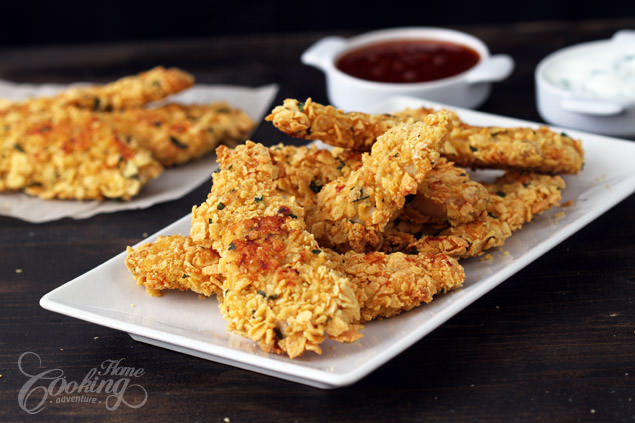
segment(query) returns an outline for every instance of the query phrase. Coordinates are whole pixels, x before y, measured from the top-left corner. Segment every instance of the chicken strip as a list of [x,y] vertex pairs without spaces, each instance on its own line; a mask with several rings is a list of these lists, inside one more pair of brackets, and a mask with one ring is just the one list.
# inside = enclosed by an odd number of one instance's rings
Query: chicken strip
[[[447,141],[441,148],[441,154],[460,166],[529,170],[541,173],[577,173],[582,169],[584,154],[580,141],[572,138],[563,133],[557,133],[546,127],[541,127],[536,130],[529,128],[514,128],[484,127],[469,125],[461,121],[457,115],[453,113],[454,128]],[[272,122],[279,130],[297,138],[310,139],[318,139],[335,146],[363,151],[369,151],[378,136],[401,122],[412,120],[421,120],[435,110],[427,108],[409,109],[392,114],[368,114],[356,112],[347,113],[329,106],[324,106],[308,99],[303,104],[293,99],[286,99],[281,106],[276,106],[265,119]]]
[[243,141],[254,128],[255,124],[247,114],[240,110],[232,107],[227,102],[218,102],[207,105],[188,105],[170,104],[151,109],[133,109],[111,113],[99,113],[99,118],[104,120],[120,133],[134,137],[142,146],[151,151],[152,155],[165,166],[170,166],[183,163],[207,154],[220,144],[235,141]]
[[439,158],[437,150],[440,143],[444,142],[451,128],[451,124],[446,113],[441,112],[427,116],[424,122],[399,125],[380,136],[369,154],[362,156],[362,166],[345,177],[340,178],[324,186],[319,193],[317,211],[307,219],[312,231],[321,244],[343,251],[351,248],[359,252],[369,251],[379,245],[381,233],[390,220],[394,219],[404,204],[406,196],[417,192],[418,185]]
[[[465,276],[463,269],[453,257],[443,254],[430,254],[408,255],[402,253],[386,254],[375,252],[364,254],[352,252],[340,255],[329,249],[322,249],[337,270],[349,278],[360,306],[361,323],[380,317],[391,317],[431,301],[433,296],[461,286]],[[144,244],[134,249],[128,246],[125,264],[139,285],[143,285],[151,296],[160,296],[165,289],[192,291],[205,296],[222,295],[221,287],[225,277],[218,271],[219,255],[215,250],[194,244],[189,237],[173,235],[159,237],[156,242]]]
[[436,294],[446,292],[461,286],[465,277],[464,269],[454,258],[445,254],[427,254],[409,255],[398,252],[393,254],[374,252],[363,254],[350,251],[341,255],[329,251],[332,262],[337,263],[337,268],[351,279],[361,310],[361,321],[365,322],[380,317],[391,317],[416,307],[423,303],[429,303]]
[[56,198],[62,199],[99,200],[106,198],[127,200],[137,194],[144,185],[163,171],[163,167],[151,156],[150,152],[140,147],[134,138],[129,137],[123,138],[109,126],[98,119],[89,111],[69,107],[22,118],[1,127],[2,143],[0,147],[0,191],[13,191],[20,190],[45,199]]
[[274,181],[277,177],[277,167],[273,165],[268,149],[259,144],[248,142],[232,150],[222,145],[216,150],[221,172],[214,174],[214,183],[206,202],[193,209],[191,236],[194,242],[215,248],[221,256],[219,267],[225,278],[220,308],[230,331],[246,336],[259,343],[263,350],[286,354],[293,359],[308,350],[321,353],[320,345],[327,336],[340,341],[351,342],[359,338],[359,304],[348,278],[336,271],[305,226],[303,211],[294,198],[276,190]]
[[372,115],[356,112],[346,113],[329,105],[325,106],[315,102],[309,97],[304,103],[294,99],[284,99],[282,106],[276,106],[269,115],[265,117],[265,121],[271,121],[276,128],[293,137],[312,140],[319,140],[334,146],[352,150],[365,151],[370,151],[372,146],[378,137],[404,120],[390,115]]
[[278,169],[278,177],[274,182],[278,190],[296,197],[297,202],[304,208],[305,214],[313,211],[317,204],[317,195],[321,190],[323,186],[341,176],[343,164],[327,150],[318,149],[315,145],[305,147],[287,146],[280,144],[270,148],[271,159]]
[[193,76],[181,70],[173,68],[156,67],[136,75],[128,76],[104,85],[80,86],[69,88],[52,97],[42,97],[29,99],[18,102],[6,103],[0,106],[0,115],[15,111],[27,112],[32,113],[46,111],[53,107],[65,107],[72,106],[89,110],[110,112],[116,110],[139,108],[151,102],[161,100],[170,95],[191,87],[194,83]]
[[224,277],[218,269],[219,257],[217,251],[193,243],[190,237],[179,235],[161,236],[154,242],[144,244],[135,248],[127,247],[127,256],[125,260],[125,264],[139,285],[143,285],[148,293],[154,296],[160,296],[163,290],[168,289],[185,291],[189,290],[205,296],[209,296],[221,293],[221,289]]
[[[507,238],[524,224],[531,221],[535,215],[539,214],[556,205],[561,200],[561,191],[565,186],[564,180],[559,176],[512,172],[508,172],[493,183],[484,185],[490,193],[490,198],[487,210],[477,219],[472,222],[445,229],[435,236],[424,236],[418,240],[412,241],[412,235],[402,235],[403,244],[408,243],[406,250],[412,252],[423,252],[438,251],[462,258],[466,258],[480,255],[490,248],[502,246]],[[392,234],[394,245],[398,244],[399,234]],[[457,241],[457,237],[463,240],[466,244]]]

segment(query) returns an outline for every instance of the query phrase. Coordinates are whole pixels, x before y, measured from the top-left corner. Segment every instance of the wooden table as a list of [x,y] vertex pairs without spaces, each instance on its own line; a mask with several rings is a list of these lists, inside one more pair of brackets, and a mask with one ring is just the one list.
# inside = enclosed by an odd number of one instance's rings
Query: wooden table
[[[205,183],[183,198],[142,210],[101,215],[85,220],[63,220],[36,225],[10,218],[0,219],[0,421],[193,421],[230,422],[275,421],[317,422],[322,421],[475,421],[498,422],[531,421],[587,421],[626,422],[635,419],[635,316],[633,311],[635,296],[635,197],[630,197],[509,279],[384,366],[353,386],[329,391],[315,389],[135,342],[125,333],[46,311],[37,304],[43,294],[87,271],[189,212],[191,205],[202,202],[211,184]],[[311,97],[320,102],[327,102],[322,73],[299,63],[300,52],[326,33],[311,33],[292,36],[261,36],[89,46],[71,46],[0,51],[0,78],[24,82],[106,81],[159,64],[179,66],[194,73],[199,82],[258,86],[274,82],[281,84],[276,104],[286,97]],[[565,45],[609,37],[618,29],[635,27],[635,19],[609,22],[533,23],[506,26],[462,28],[485,40],[493,53],[508,53],[516,59],[517,69],[507,81],[497,84],[489,101],[481,110],[540,122],[535,106],[533,72],[540,58]],[[111,412],[102,404],[49,404],[41,413],[29,415],[18,407],[18,395],[27,379],[18,369],[18,358],[27,351],[39,354],[44,369],[63,369],[69,380],[76,380],[103,361],[124,358],[127,365],[145,369],[139,383],[148,390],[147,403],[138,410],[123,405]],[[251,138],[269,143],[288,140],[264,122]]]

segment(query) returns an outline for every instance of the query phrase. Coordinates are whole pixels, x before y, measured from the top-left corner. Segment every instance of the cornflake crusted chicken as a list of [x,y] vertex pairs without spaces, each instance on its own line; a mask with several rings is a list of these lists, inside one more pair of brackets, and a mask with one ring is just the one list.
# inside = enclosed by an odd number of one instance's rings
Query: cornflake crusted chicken
[[104,120],[117,131],[127,136],[131,136],[138,140],[141,145],[150,151],[155,158],[165,166],[171,166],[184,163],[202,156],[211,151],[221,143],[230,143],[238,140],[242,140],[254,129],[255,124],[247,114],[240,110],[232,107],[227,102],[217,102],[207,105],[188,105],[170,104],[151,109],[133,109],[110,113],[99,114],[99,118]]
[[190,238],[180,235],[172,235],[168,237],[161,236],[154,242],[141,245],[135,249],[128,247],[125,264],[140,286],[143,285],[148,293],[154,296],[160,296],[162,291],[166,289],[189,290],[205,296],[211,296],[221,292],[223,277],[218,268],[219,255],[215,250],[194,244]]
[[261,145],[248,142],[233,151],[223,146],[216,149],[221,171],[214,175],[214,184],[206,202],[193,209],[191,238],[197,243],[212,246],[221,256],[219,267],[225,278],[220,309],[228,323],[228,329],[257,341],[263,350],[286,354],[294,358],[307,350],[321,353],[320,345],[327,336],[340,341],[351,342],[359,338],[359,305],[349,280],[333,268],[313,237],[305,228],[303,210],[294,199],[276,191],[274,181],[277,176],[277,169],[272,163],[268,149]]
[[54,198],[65,199],[102,199],[106,198],[127,200],[138,193],[142,186],[160,174],[163,168],[148,151],[139,146],[135,139],[130,137],[123,138],[88,111],[70,107],[54,110],[47,114],[36,114],[2,127],[2,143],[0,147],[0,191],[23,190],[27,193],[46,199]]
[[[461,121],[456,114],[452,113],[454,129],[441,148],[441,154],[460,166],[531,170],[544,173],[564,173],[575,174],[581,170],[584,160],[584,153],[580,142],[563,133],[557,133],[544,126],[536,130],[529,128],[492,128],[469,125]],[[368,114],[357,112],[344,112],[331,106],[323,106],[308,99],[304,103],[293,99],[286,99],[281,106],[277,106],[266,118],[280,130],[294,137],[306,139],[319,139],[326,143],[339,147],[362,151],[369,151],[378,136],[400,123],[410,120],[421,120],[434,111],[428,108],[406,110],[392,114]]]
[[[389,318],[431,301],[434,296],[462,286],[466,274],[458,260],[481,255],[489,248],[501,246],[514,231],[560,201],[565,184],[561,177],[534,172],[578,172],[583,155],[579,142],[547,130],[511,128],[506,136],[488,128],[469,127],[451,112],[426,109],[408,110],[391,115],[372,115],[342,112],[330,106],[322,106],[309,101],[287,100],[266,118],[283,131],[304,138],[320,138],[339,147],[329,151],[316,148],[278,145],[268,149],[250,141],[232,151],[222,145],[217,151],[220,167],[207,200],[193,210],[190,237],[172,236],[128,250],[127,264],[135,279],[153,294],[162,289],[202,291],[203,283],[214,281],[204,295],[216,294],[229,330],[256,340],[265,351],[284,353],[293,358],[308,350],[321,352],[320,343],[327,337],[346,342],[358,340],[360,324],[379,318]],[[509,168],[504,175],[489,184],[472,181],[465,170],[450,161],[455,158],[461,165]],[[479,141],[484,136],[483,152],[473,145]]]
[[409,123],[397,126],[380,136],[369,154],[362,156],[362,166],[345,177],[336,180],[324,186],[318,195],[317,212],[309,218],[311,230],[319,241],[325,245],[344,251],[349,247],[359,252],[364,252],[377,247],[380,242],[380,235],[387,223],[396,216],[404,204],[406,196],[417,192],[418,185],[439,158],[437,148],[445,140],[451,128],[451,123],[444,111],[426,117],[425,122]]

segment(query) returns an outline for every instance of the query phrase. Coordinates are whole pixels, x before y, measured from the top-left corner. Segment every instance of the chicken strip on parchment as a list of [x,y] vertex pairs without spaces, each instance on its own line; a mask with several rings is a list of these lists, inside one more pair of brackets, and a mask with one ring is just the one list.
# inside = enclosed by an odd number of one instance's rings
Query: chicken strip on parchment
[[[546,127],[534,128],[510,128],[474,126],[462,122],[456,114],[452,113],[454,128],[439,152],[459,166],[528,170],[541,173],[564,173],[575,174],[581,170],[584,160],[584,153],[580,142],[563,133],[556,132]],[[281,106],[276,106],[265,119],[271,122],[280,130],[294,137],[306,139],[317,139],[334,146],[363,151],[369,151],[378,136],[399,123],[410,120],[422,120],[426,115],[436,112],[431,108],[409,109],[391,114],[369,114],[357,112],[344,112],[331,106],[325,106],[307,99],[304,103],[293,99],[286,99]]]
[[149,151],[143,148],[131,137],[123,137],[89,111],[72,107],[52,109],[50,112],[24,116],[0,127],[1,140],[0,149],[0,191],[24,190],[27,194],[35,195],[45,199],[57,198],[61,199],[100,200],[106,198],[127,200],[137,194],[144,185],[163,171],[163,167],[152,156]]
[[221,293],[221,289],[224,278],[218,269],[219,255],[214,249],[195,244],[190,238],[182,235],[172,235],[170,236],[160,236],[156,241],[143,244],[135,248],[127,247],[126,266],[139,285],[143,285],[148,293],[154,296],[160,296],[165,289],[178,290],[184,291],[189,290],[205,296],[209,296]]
[[156,158],[164,167],[181,164],[204,155],[222,143],[242,142],[254,128],[255,124],[247,114],[225,102],[218,102],[207,105],[190,105],[170,104],[150,109],[131,109],[117,112],[97,114],[100,118],[122,134],[132,136]]
[[109,112],[115,110],[139,108],[151,102],[161,100],[170,95],[177,93],[190,87],[194,84],[193,75],[175,68],[156,67],[150,70],[134,75],[124,77],[116,81],[102,85],[82,86],[71,87],[51,97],[45,97],[33,98],[22,101],[5,103],[0,105],[0,116],[13,111],[26,111],[32,113],[46,111],[53,107],[65,107],[72,106],[88,110]]
[[305,226],[303,212],[293,196],[289,196],[276,190],[277,170],[266,147],[249,141],[233,150],[223,146],[218,147],[217,154],[221,172],[214,174],[214,183],[206,202],[193,209],[191,237],[194,242],[214,248],[220,255],[219,269],[225,276],[220,308],[230,331],[246,336],[259,343],[263,350],[286,354],[290,357],[296,357],[308,350],[321,353],[320,345],[327,336],[340,341],[351,342],[359,338],[359,305],[349,279],[335,269]]
[[404,205],[406,196],[417,193],[418,185],[439,158],[437,150],[439,145],[444,142],[451,128],[451,123],[446,112],[428,115],[423,122],[399,125],[380,136],[369,154],[362,155],[362,166],[345,177],[340,178],[325,185],[319,193],[316,212],[306,218],[310,229],[322,245],[334,248],[339,251],[345,251],[351,248],[359,252],[371,251],[380,244],[383,230],[390,220],[394,219]]

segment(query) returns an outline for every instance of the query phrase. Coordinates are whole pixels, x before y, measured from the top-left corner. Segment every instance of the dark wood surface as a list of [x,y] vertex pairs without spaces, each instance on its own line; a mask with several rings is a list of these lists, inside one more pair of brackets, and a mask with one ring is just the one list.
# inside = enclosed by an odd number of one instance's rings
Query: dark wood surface
[[[0,421],[199,421],[224,422],[282,421],[313,422],[329,421],[404,422],[410,421],[557,422],[628,422],[635,420],[635,317],[633,312],[635,295],[635,197],[631,196],[512,277],[381,368],[352,386],[330,391],[311,388],[135,342],[124,333],[47,311],[37,304],[43,294],[89,270],[180,217],[205,198],[211,184],[205,183],[183,198],[142,210],[100,215],[84,220],[65,219],[45,224],[32,224],[8,217],[0,219]],[[316,101],[327,102],[322,73],[299,62],[301,52],[325,33],[312,33],[289,36],[241,37],[74,47],[70,46],[0,50],[0,78],[24,82],[106,81],[159,64],[178,66],[193,72],[199,82],[256,86],[274,82],[281,85],[276,103],[287,97],[313,97]],[[635,27],[635,19],[619,21],[530,23],[491,27],[460,27],[482,38],[494,53],[510,53],[517,63],[514,75],[496,86],[491,97],[481,110],[540,122],[535,106],[533,71],[540,58],[565,45],[609,37],[618,29]],[[70,381],[78,379],[105,360],[124,358],[127,365],[145,369],[139,381],[148,391],[148,401],[140,410],[122,406],[111,412],[102,404],[50,404],[39,414],[29,415],[18,407],[18,394],[27,379],[18,369],[18,356],[29,351],[39,354],[44,368],[62,368]],[[251,138],[269,143],[288,140],[264,122]]]

